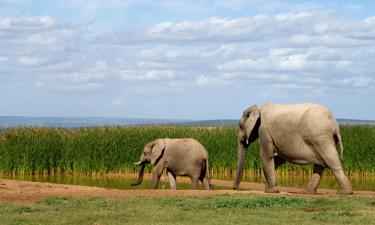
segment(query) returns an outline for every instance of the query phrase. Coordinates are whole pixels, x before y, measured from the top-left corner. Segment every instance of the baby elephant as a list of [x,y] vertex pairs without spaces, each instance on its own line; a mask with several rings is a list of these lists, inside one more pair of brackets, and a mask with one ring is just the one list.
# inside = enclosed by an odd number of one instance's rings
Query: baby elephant
[[208,160],[208,154],[205,148],[197,140],[188,138],[190,139],[157,139],[145,145],[144,149],[139,162],[135,164],[139,165],[139,173],[138,180],[131,185],[134,186],[142,183],[145,165],[149,163],[155,165],[153,172],[153,176],[151,185],[153,189],[157,189],[158,183],[164,169],[166,168],[168,175],[171,189],[176,189],[176,175],[183,176],[189,176],[192,181],[192,185],[193,189],[197,189],[199,180],[203,183],[206,190],[212,189],[208,175],[209,175]]

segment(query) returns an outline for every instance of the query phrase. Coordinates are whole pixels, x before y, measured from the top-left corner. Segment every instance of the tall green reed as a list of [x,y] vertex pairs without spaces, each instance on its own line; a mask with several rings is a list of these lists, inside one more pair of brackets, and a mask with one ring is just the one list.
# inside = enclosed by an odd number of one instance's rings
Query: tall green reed
[[[47,128],[16,128],[0,131],[0,172],[11,173],[79,173],[91,174],[102,173],[134,172],[137,168],[132,164],[140,159],[139,158],[145,144],[157,138],[183,138],[188,137],[196,139],[204,145],[209,153],[209,163],[212,171],[218,173],[233,173],[236,168],[237,142],[237,127],[199,127],[177,126],[144,126],[142,127],[102,127],[69,129]],[[342,126],[341,131],[344,144],[344,166],[347,172],[364,174],[375,172],[375,126]],[[245,167],[247,171],[258,172],[262,169],[259,157],[259,143],[257,141],[251,144],[247,152],[247,158]],[[307,173],[311,171],[311,166],[302,166],[287,163],[277,170],[283,173],[295,172],[302,173]]]

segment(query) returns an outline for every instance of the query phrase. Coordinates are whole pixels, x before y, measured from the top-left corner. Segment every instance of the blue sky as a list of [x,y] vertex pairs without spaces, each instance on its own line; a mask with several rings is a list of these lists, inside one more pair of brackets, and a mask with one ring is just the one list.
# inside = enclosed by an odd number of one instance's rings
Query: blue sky
[[81,0],[49,1],[17,0],[0,0],[0,116],[88,116],[187,119],[238,119],[245,108],[252,104],[314,102],[328,106],[338,118],[367,119],[375,120],[375,1],[246,1],[242,0],[224,1],[106,0],[85,1]]

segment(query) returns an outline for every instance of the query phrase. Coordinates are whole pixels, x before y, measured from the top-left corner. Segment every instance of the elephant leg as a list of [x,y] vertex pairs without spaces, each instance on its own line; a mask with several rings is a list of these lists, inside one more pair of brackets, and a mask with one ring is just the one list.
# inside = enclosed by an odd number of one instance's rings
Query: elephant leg
[[210,184],[207,178],[205,176],[202,180],[201,178],[202,185],[203,184],[205,189],[208,190],[210,190],[211,189]]
[[192,183],[192,188],[194,189],[198,189],[199,179],[200,178],[196,176],[192,176],[194,177],[191,177]]
[[273,147],[272,143],[268,142],[266,143],[261,144],[260,151],[260,157],[263,164],[263,170],[266,182],[266,186],[265,191],[267,193],[279,193],[279,188],[278,190],[277,184],[275,170],[275,163],[273,151]]
[[154,167],[153,173],[153,177],[151,183],[151,188],[153,189],[157,189],[158,184],[161,176],[164,169],[164,164],[163,162],[159,162],[155,168]]
[[176,175],[171,172],[170,170],[166,171],[168,172],[169,181],[170,185],[170,189],[176,190]]
[[314,164],[312,177],[311,178],[309,183],[307,187],[306,187],[304,192],[308,194],[315,194],[317,193],[317,189],[321,179],[321,177],[324,171],[325,167],[320,165]]
[[[279,156],[277,155],[275,155],[274,158],[275,170],[280,166],[285,163],[285,160]],[[264,173],[260,174],[262,175],[262,179],[265,185],[267,185],[267,181],[266,181]]]
[[351,184],[349,180],[345,174],[337,151],[335,145],[331,145],[326,148],[324,148],[328,151],[320,153],[320,156],[327,167],[329,167],[332,171],[340,187],[340,188],[337,193],[340,194],[353,194],[353,190]]

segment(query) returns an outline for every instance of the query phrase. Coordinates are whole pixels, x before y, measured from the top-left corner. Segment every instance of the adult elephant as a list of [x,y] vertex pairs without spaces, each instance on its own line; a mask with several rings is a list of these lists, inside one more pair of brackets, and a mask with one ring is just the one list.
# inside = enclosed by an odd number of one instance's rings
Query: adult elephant
[[[351,184],[344,172],[341,162],[343,149],[339,126],[331,112],[323,106],[311,103],[304,103],[300,104],[289,105],[275,104],[266,104],[262,106],[253,105],[244,111],[239,123],[238,138],[237,172],[234,184],[234,189],[238,189],[244,169],[245,157],[245,151],[250,144],[258,138],[260,142],[260,158],[263,165],[263,172],[265,179],[265,192],[270,193],[279,193],[276,180],[275,169],[286,161],[298,164],[306,164],[310,163],[314,164],[312,177],[305,191],[310,194],[315,194],[317,190],[323,171],[327,167],[331,169],[340,187],[337,194],[352,194],[353,192]],[[339,155],[336,149],[337,143],[340,147],[341,152],[339,157]]]
[[139,169],[139,175],[137,181],[131,184],[134,186],[142,183],[145,165],[150,163],[155,165],[151,185],[152,189],[157,189],[160,177],[165,168],[167,171],[171,189],[176,189],[176,176],[187,176],[191,178],[193,189],[197,189],[199,181],[202,182],[207,190],[212,189],[209,177],[208,158],[208,154],[203,145],[196,140],[191,138],[179,139],[157,139],[146,144],[145,146],[139,162],[135,163],[140,166]]

